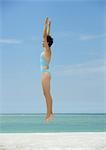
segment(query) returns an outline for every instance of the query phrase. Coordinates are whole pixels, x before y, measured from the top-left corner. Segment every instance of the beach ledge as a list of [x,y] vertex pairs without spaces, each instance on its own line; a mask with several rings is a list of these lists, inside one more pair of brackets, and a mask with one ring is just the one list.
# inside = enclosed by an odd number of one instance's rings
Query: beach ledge
[[0,133],[0,150],[106,150],[106,132],[64,132],[62,133]]

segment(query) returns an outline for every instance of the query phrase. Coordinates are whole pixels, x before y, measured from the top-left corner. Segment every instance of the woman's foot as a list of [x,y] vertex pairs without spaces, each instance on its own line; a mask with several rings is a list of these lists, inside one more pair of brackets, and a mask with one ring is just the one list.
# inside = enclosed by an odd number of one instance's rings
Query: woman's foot
[[51,113],[51,114],[46,116],[45,121],[47,123],[53,119],[53,113]]

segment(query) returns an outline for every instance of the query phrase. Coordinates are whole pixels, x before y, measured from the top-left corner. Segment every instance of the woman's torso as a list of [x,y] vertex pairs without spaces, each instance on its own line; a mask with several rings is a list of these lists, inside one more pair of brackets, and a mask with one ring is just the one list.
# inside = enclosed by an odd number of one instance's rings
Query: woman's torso
[[44,51],[42,53],[41,51],[40,60],[41,70],[43,68],[48,69],[49,67],[49,65],[51,57],[51,52],[48,53]]

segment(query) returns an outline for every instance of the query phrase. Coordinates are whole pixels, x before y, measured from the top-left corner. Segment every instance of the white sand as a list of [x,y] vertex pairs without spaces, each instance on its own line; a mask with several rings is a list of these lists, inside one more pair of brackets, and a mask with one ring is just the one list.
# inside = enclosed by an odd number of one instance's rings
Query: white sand
[[66,133],[6,133],[0,134],[0,150],[106,150],[106,132],[70,132]]

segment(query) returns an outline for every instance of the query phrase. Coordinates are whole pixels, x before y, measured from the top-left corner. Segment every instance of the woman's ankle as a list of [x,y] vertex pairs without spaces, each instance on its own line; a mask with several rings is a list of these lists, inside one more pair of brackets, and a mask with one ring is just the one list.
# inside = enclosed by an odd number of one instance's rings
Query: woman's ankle
[[46,118],[51,117],[49,116],[53,115],[53,111],[52,113],[48,113],[46,114]]

